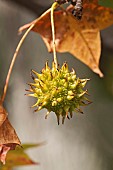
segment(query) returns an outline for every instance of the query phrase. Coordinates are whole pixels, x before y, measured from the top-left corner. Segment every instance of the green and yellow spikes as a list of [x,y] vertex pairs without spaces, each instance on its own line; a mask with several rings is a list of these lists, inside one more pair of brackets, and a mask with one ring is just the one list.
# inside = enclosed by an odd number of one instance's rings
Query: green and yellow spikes
[[87,83],[88,79],[81,79],[77,78],[74,69],[70,72],[67,63],[64,63],[61,68],[57,68],[54,62],[52,64],[52,69],[49,68],[47,61],[45,65],[45,66],[42,70],[41,74],[37,73],[36,71],[32,70],[32,72],[35,76],[35,78],[32,74],[32,77],[34,82],[33,83],[29,83],[30,87],[30,88],[28,96],[31,96],[37,98],[37,102],[31,107],[36,107],[38,108],[34,111],[38,111],[44,108],[48,109],[47,110],[47,113],[45,117],[46,119],[51,111],[52,111],[56,114],[58,125],[60,122],[60,116],[62,119],[62,123],[64,123],[65,119],[66,118],[70,119],[70,116],[72,119],[73,112],[76,111],[82,113],[83,113],[80,108],[80,106],[85,106],[89,101],[85,96],[87,93],[87,91],[83,89]]

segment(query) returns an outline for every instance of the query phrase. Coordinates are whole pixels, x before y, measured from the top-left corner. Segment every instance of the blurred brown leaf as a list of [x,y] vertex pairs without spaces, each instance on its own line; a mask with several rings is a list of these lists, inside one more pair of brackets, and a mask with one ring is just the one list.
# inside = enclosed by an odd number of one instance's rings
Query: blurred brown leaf
[[23,147],[17,147],[15,151],[14,149],[12,152],[12,150],[8,152],[6,160],[6,164],[1,167],[1,170],[12,170],[14,167],[28,165],[38,165],[40,164],[35,162],[28,156],[29,155],[25,153],[25,150],[33,147],[38,147],[42,145],[44,143],[39,143],[41,144],[25,144],[21,146]]
[[[103,75],[99,68],[99,62],[101,51],[101,49],[100,30],[104,29],[109,26],[113,24],[113,10],[109,8],[103,7],[98,5],[97,0],[93,0],[93,3],[88,3],[88,0],[86,0],[83,6],[83,15],[82,20],[78,21],[72,16],[71,11],[73,10],[73,6],[71,4],[66,10],[66,11],[61,10],[57,11],[54,12],[55,28],[55,36],[56,50],[59,52],[69,52],[79,59],[81,61],[91,68],[95,73],[99,74],[100,77],[104,76]],[[40,34],[42,37],[47,47],[49,52],[52,52],[53,48],[51,30],[50,13],[50,9],[44,13],[39,19],[32,30]],[[34,21],[30,23],[26,25],[25,25],[19,29],[20,32],[30,27],[31,24],[35,22],[36,21]]]
[[4,165],[5,163],[5,161],[7,153],[10,150],[14,150],[17,145],[20,145],[20,141],[14,129],[10,123],[7,116],[8,116],[8,114],[2,105],[2,103],[0,100],[0,160]]

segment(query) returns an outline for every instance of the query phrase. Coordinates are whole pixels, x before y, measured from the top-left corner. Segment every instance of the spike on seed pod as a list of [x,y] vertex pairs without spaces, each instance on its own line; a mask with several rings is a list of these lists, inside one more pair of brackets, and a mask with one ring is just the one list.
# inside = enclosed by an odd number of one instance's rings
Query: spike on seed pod
[[49,110],[46,114],[45,119],[47,119],[50,113]]
[[[71,116],[72,119],[73,111],[77,111],[78,112],[83,113],[81,109],[80,110],[80,106],[87,105],[89,102],[89,100],[84,96],[87,95],[87,91],[83,89],[86,84],[88,79],[81,79],[77,78],[74,70],[73,68],[71,73],[68,68],[68,64],[65,62],[62,66],[61,68],[57,69],[55,64],[53,61],[52,66],[52,68],[51,69],[48,65],[48,61],[47,63],[46,61],[45,68],[43,68],[41,74],[40,74],[33,70],[32,71],[35,75],[35,77],[33,77],[33,83],[29,83],[31,90],[29,90],[30,94],[27,95],[30,96],[37,98],[37,102],[31,107],[36,107],[38,108],[34,111],[38,111],[44,108],[48,109],[47,110],[47,113],[45,117],[46,119],[48,115],[52,110],[55,113],[55,115],[56,113],[58,125],[60,121],[60,117],[62,117],[62,123],[64,123],[65,119],[66,118],[70,119]],[[70,118],[68,115],[68,114],[70,114]]]
[[34,80],[35,78],[32,73],[34,71],[31,70],[30,74],[32,79]]
[[72,119],[73,114],[71,110],[70,112],[70,116]]
[[62,116],[62,124],[64,124],[65,118],[67,116]]

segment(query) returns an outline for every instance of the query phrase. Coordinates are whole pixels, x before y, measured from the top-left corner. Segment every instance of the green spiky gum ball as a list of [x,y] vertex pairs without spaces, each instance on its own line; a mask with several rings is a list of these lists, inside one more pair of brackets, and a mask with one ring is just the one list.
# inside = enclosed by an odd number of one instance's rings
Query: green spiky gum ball
[[56,114],[58,123],[59,125],[59,120],[61,116],[62,118],[62,123],[64,123],[65,118],[71,119],[69,118],[71,117],[72,119],[72,112],[75,111],[83,113],[80,108],[80,106],[88,105],[89,101],[85,96],[86,93],[87,95],[87,91],[83,89],[86,84],[88,79],[81,79],[77,78],[75,72],[73,68],[71,72],[70,72],[68,68],[68,67],[67,63],[64,63],[60,69],[58,68],[56,68],[56,66],[54,62],[52,64],[52,69],[49,68],[47,61],[45,67],[45,68],[42,69],[42,73],[40,74],[32,70],[33,73],[35,74],[36,78],[32,75],[32,77],[34,81],[34,83],[29,83],[30,87],[30,90],[27,90],[32,93],[27,95],[30,96],[31,96],[36,98],[37,100],[36,104],[35,104],[31,107],[36,107],[38,108],[34,111],[38,111],[44,108],[48,109],[47,110],[47,113],[45,118],[47,118],[48,114],[52,111]]

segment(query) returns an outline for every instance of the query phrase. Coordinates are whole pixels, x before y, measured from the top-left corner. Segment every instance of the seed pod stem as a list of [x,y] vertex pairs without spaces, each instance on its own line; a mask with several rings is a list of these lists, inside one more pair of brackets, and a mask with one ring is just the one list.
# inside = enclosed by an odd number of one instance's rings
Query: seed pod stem
[[54,19],[54,10],[59,6],[58,2],[54,2],[52,5],[51,10],[51,22],[52,32],[53,46],[53,51],[54,61],[57,69],[58,66],[56,53],[56,49],[55,38],[55,32]]

